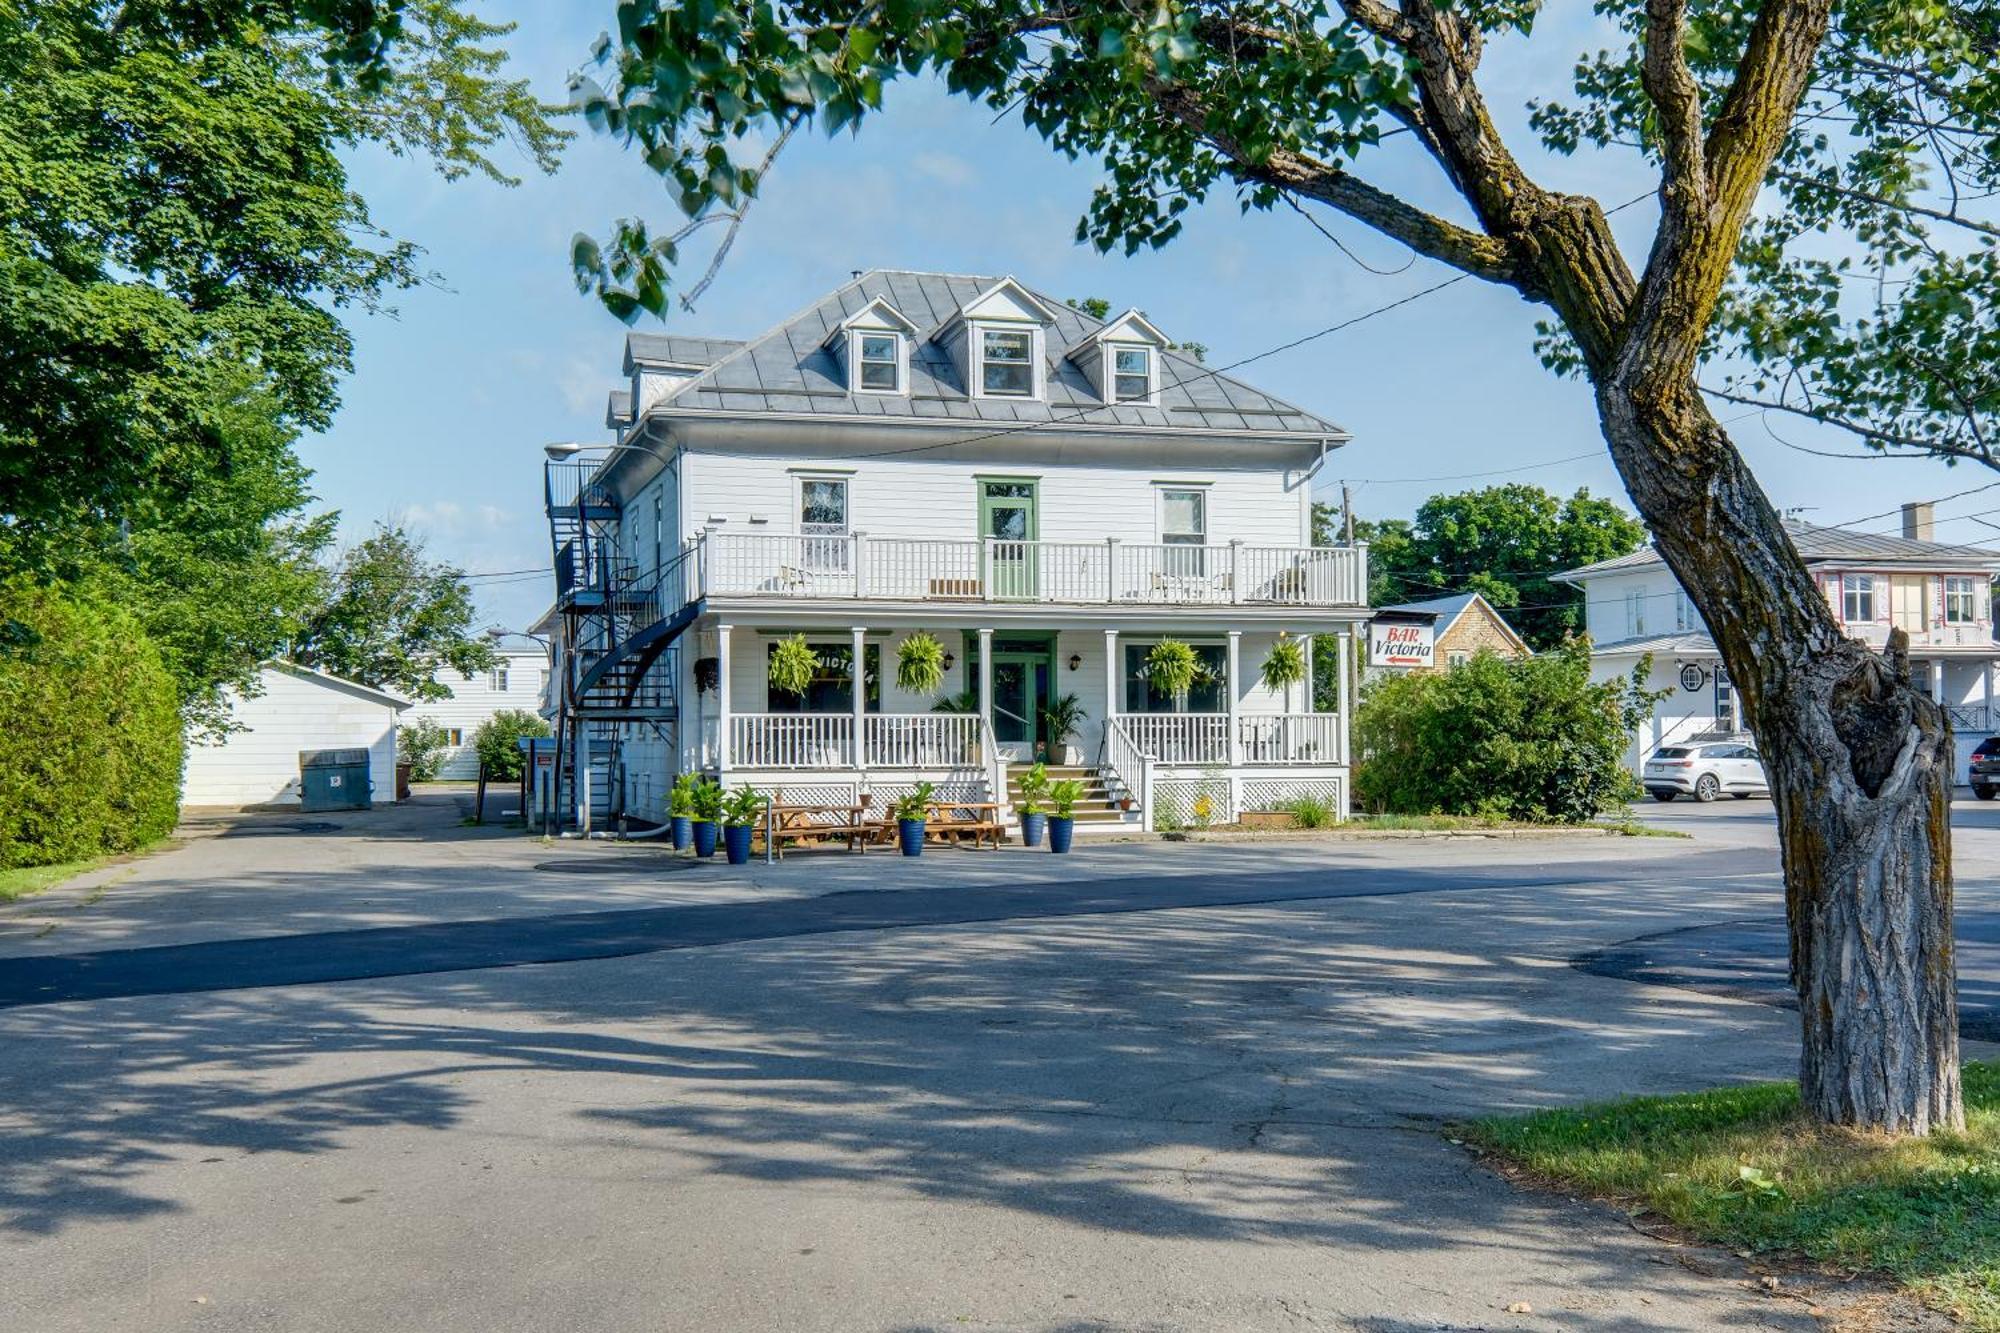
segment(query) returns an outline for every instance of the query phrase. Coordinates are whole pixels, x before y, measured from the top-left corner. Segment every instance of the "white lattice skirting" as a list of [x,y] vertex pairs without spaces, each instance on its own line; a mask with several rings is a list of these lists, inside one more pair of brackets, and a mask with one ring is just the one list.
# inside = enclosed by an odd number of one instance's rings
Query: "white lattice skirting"
[[1215,774],[1198,777],[1157,778],[1153,783],[1152,827],[1160,832],[1193,829],[1237,822],[1244,812],[1273,811],[1298,798],[1309,797],[1326,801],[1343,820],[1347,817],[1346,780],[1339,773],[1272,777],[1249,777],[1232,774]]

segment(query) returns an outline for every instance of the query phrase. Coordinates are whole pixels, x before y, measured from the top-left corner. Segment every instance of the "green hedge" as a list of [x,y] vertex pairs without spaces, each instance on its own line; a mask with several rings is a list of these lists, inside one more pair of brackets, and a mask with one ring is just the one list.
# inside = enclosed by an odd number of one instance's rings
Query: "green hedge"
[[0,869],[74,861],[142,847],[170,832],[177,818],[183,754],[182,727],[173,680],[134,616],[66,590],[16,584],[0,586]]
[[525,755],[516,742],[522,737],[546,737],[551,734],[547,724],[541,717],[523,710],[500,710],[480,726],[474,734],[474,745],[482,767],[489,780],[518,781],[525,766]]
[[1493,816],[1536,822],[1584,822],[1633,798],[1638,788],[1626,765],[1633,728],[1646,716],[1653,698],[1637,685],[1644,675],[1592,684],[1588,641],[1577,639],[1529,659],[1509,660],[1484,651],[1449,671],[1387,675],[1366,688],[1355,718],[1356,792],[1365,808],[1378,812]]

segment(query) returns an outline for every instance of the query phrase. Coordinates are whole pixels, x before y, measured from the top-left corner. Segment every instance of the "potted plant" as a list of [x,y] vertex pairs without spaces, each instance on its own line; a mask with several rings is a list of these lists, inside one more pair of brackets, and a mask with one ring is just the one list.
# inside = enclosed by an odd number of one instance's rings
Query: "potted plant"
[[1048,836],[1049,848],[1052,853],[1068,853],[1071,847],[1074,825],[1074,806],[1084,793],[1083,783],[1072,778],[1052,784],[1048,792],[1050,811],[1048,822]]
[[1272,692],[1283,696],[1285,705],[1289,710],[1291,687],[1305,678],[1306,666],[1304,645],[1287,632],[1281,631],[1264,661],[1260,672],[1262,683]]
[[768,677],[771,687],[783,693],[804,697],[822,664],[802,634],[793,634],[774,643],[769,652]]
[[933,635],[919,630],[902,640],[897,649],[897,682],[900,689],[912,695],[934,698],[943,686],[945,650],[942,643]]
[[1041,717],[1052,752],[1061,756],[1062,763],[1076,763],[1075,752],[1066,742],[1081,729],[1085,709],[1076,694],[1063,694],[1052,699],[1041,711]]
[[692,820],[694,812],[694,793],[699,779],[693,773],[683,773],[676,778],[669,793],[670,843],[676,851],[686,850],[692,843]]
[[1023,845],[1027,847],[1040,847],[1047,819],[1044,807],[1049,791],[1049,781],[1044,764],[1036,762],[1017,781],[1020,797],[1015,806],[1021,819]]
[[918,782],[910,793],[898,798],[893,804],[893,813],[897,823],[900,850],[905,857],[916,857],[922,854],[929,806],[935,793],[935,784],[928,782]]
[[749,862],[753,830],[764,810],[765,798],[749,785],[741,785],[728,795],[719,812],[728,864],[742,865]]
[[691,829],[695,856],[705,858],[712,856],[717,846],[717,831],[724,801],[723,789],[717,781],[705,777],[697,780],[692,793],[692,822]]
[[1151,647],[1145,660],[1148,683],[1155,690],[1171,699],[1177,711],[1184,711],[1188,694],[1201,671],[1199,659],[1189,644],[1173,639],[1162,639]]

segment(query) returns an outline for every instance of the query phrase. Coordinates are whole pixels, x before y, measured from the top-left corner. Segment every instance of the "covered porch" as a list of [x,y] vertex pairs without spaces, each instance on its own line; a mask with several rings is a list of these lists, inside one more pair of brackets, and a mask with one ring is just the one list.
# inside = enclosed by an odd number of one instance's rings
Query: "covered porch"
[[[723,781],[831,799],[887,796],[923,780],[960,795],[1005,801],[1008,767],[1037,760],[1095,771],[1129,827],[1229,822],[1245,809],[1270,808],[1296,795],[1314,795],[1345,814],[1352,620],[1305,620],[1242,626],[1187,620],[1118,624],[1041,623],[886,613],[843,626],[759,609],[706,614],[691,632],[685,668],[681,767],[716,773]],[[1197,683],[1181,701],[1164,698],[1147,681],[1146,654],[1167,637],[1189,644],[1201,664]],[[897,659],[905,639],[926,632],[945,645],[944,679],[936,694],[914,695],[898,685]],[[820,667],[804,694],[782,692],[770,684],[769,660],[779,640],[802,634]],[[1282,635],[1299,641],[1306,656],[1305,679],[1275,691],[1261,681],[1262,663]],[[1312,699],[1314,636],[1333,634],[1335,710],[1322,713]],[[1056,735],[1050,713],[1068,713],[1072,724]]]

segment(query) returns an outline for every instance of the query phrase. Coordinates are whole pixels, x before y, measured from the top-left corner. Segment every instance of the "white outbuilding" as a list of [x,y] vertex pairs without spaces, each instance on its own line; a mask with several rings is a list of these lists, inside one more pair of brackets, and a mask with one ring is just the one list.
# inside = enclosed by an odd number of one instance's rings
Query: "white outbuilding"
[[366,750],[373,802],[388,803],[394,801],[397,717],[409,702],[384,691],[284,661],[272,661],[260,668],[260,692],[252,696],[230,691],[231,718],[237,727],[219,741],[189,740],[181,800],[187,806],[297,805],[300,800],[300,756],[303,751]]

